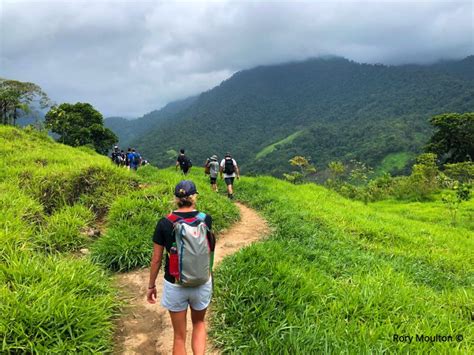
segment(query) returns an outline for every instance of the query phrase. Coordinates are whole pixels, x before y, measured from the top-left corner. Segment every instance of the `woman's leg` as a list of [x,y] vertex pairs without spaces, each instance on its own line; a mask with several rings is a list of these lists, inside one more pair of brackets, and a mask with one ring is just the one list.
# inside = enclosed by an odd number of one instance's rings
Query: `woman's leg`
[[186,354],[185,342],[186,340],[186,316],[187,310],[183,310],[185,311],[175,312],[169,311],[174,332],[173,355],[179,355]]
[[191,317],[193,326],[192,339],[192,349],[194,355],[201,355],[205,354],[206,342],[206,327],[204,319],[205,319],[206,309],[199,311],[193,310],[191,307]]

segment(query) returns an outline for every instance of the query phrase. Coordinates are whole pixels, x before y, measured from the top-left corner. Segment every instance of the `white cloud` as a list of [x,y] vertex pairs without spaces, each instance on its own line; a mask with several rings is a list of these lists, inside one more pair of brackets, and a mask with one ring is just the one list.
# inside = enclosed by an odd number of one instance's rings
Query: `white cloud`
[[89,101],[106,115],[139,115],[162,106],[168,102],[207,90],[238,70],[258,65],[303,59],[313,56],[333,54],[364,62],[380,62],[394,64],[412,62],[424,63],[449,58],[460,58],[474,53],[473,36],[473,6],[471,1],[349,1],[329,2],[293,1],[218,1],[209,2],[143,1],[99,1],[87,0],[65,1],[21,1],[3,0],[0,4],[0,76],[38,83],[57,102]]

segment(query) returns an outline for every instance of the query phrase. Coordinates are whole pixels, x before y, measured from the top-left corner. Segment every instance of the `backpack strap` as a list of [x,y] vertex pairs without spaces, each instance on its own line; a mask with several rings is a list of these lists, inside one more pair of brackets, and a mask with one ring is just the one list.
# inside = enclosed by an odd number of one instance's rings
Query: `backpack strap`
[[194,217],[185,219],[173,213],[170,214],[165,218],[169,221],[174,225],[176,223],[180,221],[184,221],[187,223],[193,223],[197,220],[202,221],[200,222],[205,222],[206,214],[202,212],[200,212]]
[[182,219],[182,218],[173,213],[171,213],[165,218],[169,221],[173,224],[174,224],[180,220]]

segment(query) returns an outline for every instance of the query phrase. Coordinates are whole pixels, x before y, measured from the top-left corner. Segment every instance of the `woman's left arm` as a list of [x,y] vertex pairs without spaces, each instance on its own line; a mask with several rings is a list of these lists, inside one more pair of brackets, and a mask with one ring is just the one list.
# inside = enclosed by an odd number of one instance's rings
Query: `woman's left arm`
[[153,252],[150,268],[150,275],[148,287],[147,297],[147,301],[152,304],[156,303],[157,294],[156,290],[156,286],[155,284],[158,273],[161,266],[164,247],[161,245],[153,243],[154,247]]

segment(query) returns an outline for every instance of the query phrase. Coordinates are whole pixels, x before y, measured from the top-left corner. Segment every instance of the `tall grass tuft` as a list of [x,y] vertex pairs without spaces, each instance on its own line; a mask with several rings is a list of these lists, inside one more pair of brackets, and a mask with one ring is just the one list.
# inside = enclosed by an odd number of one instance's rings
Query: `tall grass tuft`
[[94,353],[103,352],[111,348],[112,323],[111,319],[117,310],[117,303],[115,295],[108,278],[100,268],[87,261],[69,257],[49,256],[11,249],[7,257],[3,256],[0,266],[0,314],[0,336],[3,340],[1,349],[2,353]]

